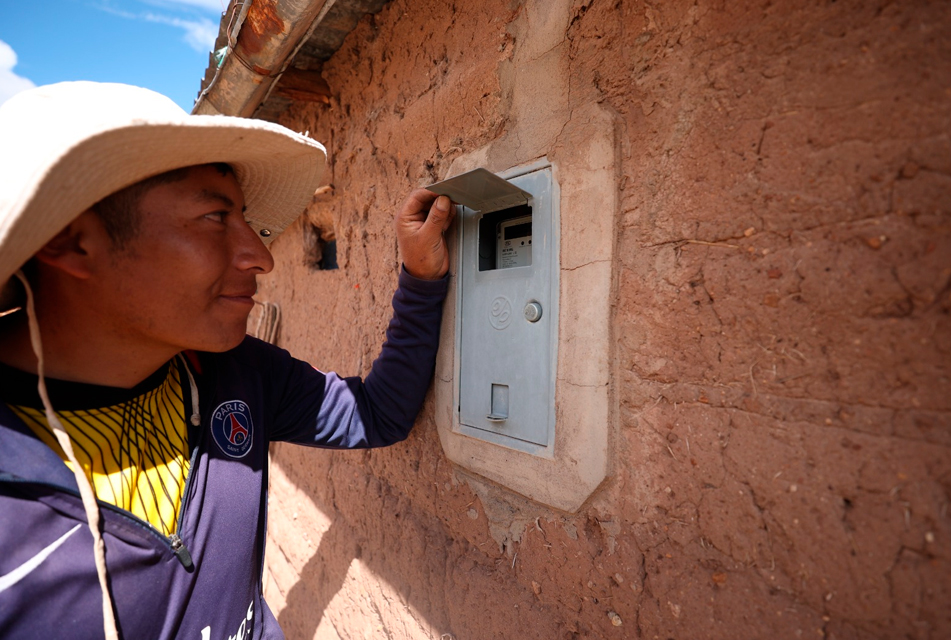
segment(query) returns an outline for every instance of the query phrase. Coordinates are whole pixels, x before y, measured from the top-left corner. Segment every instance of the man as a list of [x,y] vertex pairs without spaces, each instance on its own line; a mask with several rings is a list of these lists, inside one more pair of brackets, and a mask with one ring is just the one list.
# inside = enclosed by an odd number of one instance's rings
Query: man
[[274,267],[264,242],[273,240],[309,201],[324,166],[324,149],[312,140],[266,122],[223,117],[189,116],[159,94],[123,85],[66,82],[17,95],[0,108],[0,282],[6,307],[20,306],[0,319],[0,632],[4,638],[281,638],[281,631],[262,598],[268,441],[289,441],[317,447],[354,448],[385,446],[407,437],[432,376],[449,260],[443,235],[452,218],[449,200],[418,189],[405,201],[395,221],[403,265],[385,345],[366,380],[324,374],[275,347],[244,335],[258,277]]

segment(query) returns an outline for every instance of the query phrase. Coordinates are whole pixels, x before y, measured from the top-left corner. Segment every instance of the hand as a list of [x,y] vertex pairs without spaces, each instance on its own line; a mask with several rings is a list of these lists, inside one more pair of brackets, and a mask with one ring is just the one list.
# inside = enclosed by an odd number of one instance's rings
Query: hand
[[404,267],[409,274],[421,279],[432,280],[441,279],[449,270],[449,254],[444,235],[455,215],[450,199],[445,196],[439,196],[424,189],[416,189],[404,202],[395,220],[399,251],[403,258]]

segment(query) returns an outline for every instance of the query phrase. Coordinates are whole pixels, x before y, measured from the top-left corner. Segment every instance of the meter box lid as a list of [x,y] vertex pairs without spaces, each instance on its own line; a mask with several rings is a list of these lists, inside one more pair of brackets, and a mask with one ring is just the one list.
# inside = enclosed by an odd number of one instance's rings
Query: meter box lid
[[425,188],[434,193],[447,196],[453,201],[473,210],[485,213],[526,204],[533,195],[519,188],[506,179],[497,176],[484,168],[478,168],[448,179],[431,185]]

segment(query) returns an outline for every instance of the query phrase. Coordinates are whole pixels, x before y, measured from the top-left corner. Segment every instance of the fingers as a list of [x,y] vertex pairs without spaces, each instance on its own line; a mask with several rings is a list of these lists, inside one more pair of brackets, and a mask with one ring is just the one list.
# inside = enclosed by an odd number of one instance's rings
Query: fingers
[[455,211],[450,200],[447,196],[439,196],[424,189],[417,189],[410,194],[403,203],[397,219],[397,226],[406,226],[412,229],[412,233],[419,233],[427,237],[439,236],[447,230],[455,216]]
[[416,189],[405,200],[400,210],[399,218],[403,220],[412,220],[422,222],[426,217],[426,215],[437,198],[436,194],[432,193],[425,189]]
[[417,189],[410,194],[404,202],[396,221],[397,240],[405,267],[413,275],[426,279],[438,279],[448,270],[448,251],[445,241],[444,234],[452,222],[455,212],[450,199],[445,196],[440,196],[424,189]]

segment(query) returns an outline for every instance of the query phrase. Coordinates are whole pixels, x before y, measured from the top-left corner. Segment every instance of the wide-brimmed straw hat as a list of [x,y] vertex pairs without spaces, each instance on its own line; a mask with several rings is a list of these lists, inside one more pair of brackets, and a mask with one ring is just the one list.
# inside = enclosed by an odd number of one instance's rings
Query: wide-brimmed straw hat
[[[316,141],[278,125],[264,121],[223,116],[189,115],[166,96],[146,89],[122,84],[83,82],[68,82],[40,87],[19,93],[0,106],[0,287],[5,291],[11,276],[67,224],[103,198],[151,176],[182,167],[219,162],[231,164],[245,196],[247,218],[266,244],[275,238],[305,209],[318,185],[326,163],[325,148]],[[1,310],[8,294],[0,293]]]

